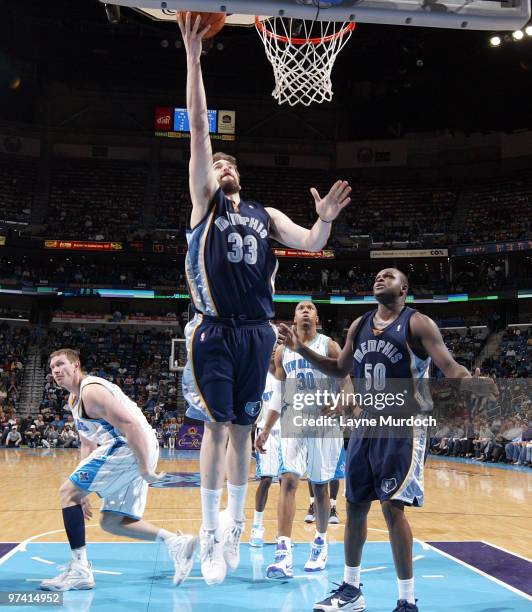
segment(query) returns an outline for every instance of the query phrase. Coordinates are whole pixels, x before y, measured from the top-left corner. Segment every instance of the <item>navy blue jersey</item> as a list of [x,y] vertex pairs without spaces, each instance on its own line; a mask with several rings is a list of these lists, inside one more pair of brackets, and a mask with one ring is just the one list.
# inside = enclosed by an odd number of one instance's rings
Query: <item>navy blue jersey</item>
[[187,233],[188,249],[186,260],[186,274],[194,306],[198,312],[215,317],[241,317],[254,320],[272,318],[274,314],[273,307],[274,279],[278,264],[269,242],[269,216],[262,204],[240,200],[237,213],[231,201],[220,188],[215,193],[208,215],[199,225]]
[[405,306],[397,318],[380,332],[375,333],[373,321],[377,310],[370,311],[363,316],[357,328],[353,342],[353,373],[356,383],[356,391],[362,393],[370,393],[375,396],[376,392],[385,393],[394,393],[406,391],[403,405],[396,403],[397,408],[403,408],[406,412],[430,410],[432,406],[427,381],[421,380],[428,378],[431,359],[427,356],[417,356],[409,345],[410,329],[410,320],[415,310]]

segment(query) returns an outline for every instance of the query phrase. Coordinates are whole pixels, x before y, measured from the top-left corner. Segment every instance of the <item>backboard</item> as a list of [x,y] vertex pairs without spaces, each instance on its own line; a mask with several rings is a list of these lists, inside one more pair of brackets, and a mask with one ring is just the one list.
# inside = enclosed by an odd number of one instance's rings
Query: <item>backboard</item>
[[252,25],[254,20],[250,16],[265,15],[324,21],[352,21],[367,23],[478,30],[505,31],[519,29],[530,20],[530,0],[325,0],[130,0],[110,0],[112,4],[137,8],[152,18],[164,20],[174,20],[174,10],[189,10],[211,12],[224,12],[230,15],[227,23],[234,25]]

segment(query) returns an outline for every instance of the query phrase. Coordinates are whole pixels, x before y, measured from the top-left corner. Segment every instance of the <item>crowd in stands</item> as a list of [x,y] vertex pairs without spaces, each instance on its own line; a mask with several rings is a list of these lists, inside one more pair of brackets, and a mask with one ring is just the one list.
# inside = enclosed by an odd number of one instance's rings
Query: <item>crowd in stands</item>
[[487,327],[482,327],[484,328],[473,330],[469,327],[465,332],[462,330],[442,330],[442,336],[447,347],[454,358],[457,362],[471,370],[473,369],[475,358],[480,352],[483,346],[488,333]]
[[111,162],[91,159],[55,159],[53,167],[51,181],[49,206],[47,217],[46,235],[53,238],[92,240],[96,241],[109,240],[119,241],[143,237],[142,213],[148,174],[147,166],[142,163],[115,160]]
[[167,287],[186,291],[186,281],[183,266],[170,262],[165,265],[157,265],[135,262],[126,262],[119,265],[92,261],[88,258],[79,258],[75,260],[53,259],[29,260],[25,259],[17,260],[6,257],[0,257],[0,281],[7,283],[26,284],[33,285],[45,283],[49,285],[70,286],[106,285],[116,287]]
[[28,224],[30,220],[31,210],[35,192],[36,162],[31,159],[7,157],[0,156],[0,222],[23,224]]
[[484,370],[491,372],[501,378],[505,377],[516,378],[532,377],[532,336],[530,328],[522,330],[517,327],[510,327],[505,331],[500,344],[496,353],[485,360],[482,365]]
[[473,419],[457,417],[446,422],[440,424],[430,441],[430,452],[435,455],[470,458],[483,462],[495,463],[499,462],[526,465],[532,468],[532,410],[527,417],[519,415],[502,419],[491,419],[484,415]]
[[[351,176],[349,171],[342,177],[351,180],[353,204],[348,207],[335,225],[329,246],[333,248],[352,248],[365,236],[373,246],[413,247],[523,239],[531,237],[532,201],[532,171],[522,171],[512,176],[473,180],[452,185],[423,181],[419,177],[407,178]],[[158,229],[171,229],[179,242],[184,243],[190,205],[186,164],[161,164],[153,177],[147,162],[112,160],[55,158],[52,165],[45,235],[52,238],[121,241],[144,240]],[[280,209],[307,228],[316,218],[313,201],[308,188],[314,186],[324,195],[337,178],[335,171],[271,167],[267,168],[243,167],[242,171],[243,196]],[[35,192],[36,161],[22,158],[0,157],[0,207],[4,213],[0,221],[28,222]],[[465,207],[465,214],[458,224],[454,216]],[[152,212],[145,214],[146,202],[151,202]]]
[[488,242],[525,239],[530,239],[532,232],[532,170],[523,170],[517,175],[510,177],[493,177],[476,184],[470,193],[471,200],[464,226],[458,236],[459,240],[463,242]]
[[26,327],[11,327],[5,322],[0,322],[0,409],[7,410],[15,410],[17,403],[22,380],[23,366],[27,350],[32,337],[30,330]]

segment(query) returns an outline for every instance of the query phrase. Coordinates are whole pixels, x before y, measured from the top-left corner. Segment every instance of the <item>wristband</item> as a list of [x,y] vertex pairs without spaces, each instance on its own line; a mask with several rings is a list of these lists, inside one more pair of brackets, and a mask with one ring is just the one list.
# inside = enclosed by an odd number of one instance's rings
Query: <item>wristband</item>
[[322,217],[318,215],[319,219],[323,222],[329,224],[333,223],[332,222],[332,220],[330,221],[325,221],[325,220],[321,218]]

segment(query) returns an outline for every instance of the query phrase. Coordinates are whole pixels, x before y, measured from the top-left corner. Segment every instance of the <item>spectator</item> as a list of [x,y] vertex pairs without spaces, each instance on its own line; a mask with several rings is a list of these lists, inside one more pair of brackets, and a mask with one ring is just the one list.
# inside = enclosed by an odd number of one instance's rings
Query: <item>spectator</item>
[[36,428],[35,424],[31,424],[29,428],[25,432],[25,437],[27,444],[29,448],[35,448],[40,445],[41,436],[40,432]]
[[22,441],[22,437],[19,431],[17,425],[13,425],[6,438],[6,447],[20,447]]

